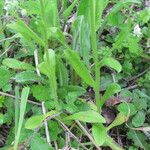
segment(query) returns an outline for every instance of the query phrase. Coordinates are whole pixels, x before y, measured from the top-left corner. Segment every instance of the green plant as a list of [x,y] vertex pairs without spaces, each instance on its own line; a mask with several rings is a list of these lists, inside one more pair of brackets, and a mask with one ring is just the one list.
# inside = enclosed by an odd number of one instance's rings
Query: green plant
[[[10,131],[4,148],[12,148],[11,144],[14,140],[14,150],[25,147],[32,150],[39,149],[67,149],[71,148],[80,149],[99,149],[109,147],[116,150],[140,148],[145,149],[149,149],[149,145],[147,141],[149,137],[149,114],[150,110],[149,97],[149,74],[148,70],[149,62],[149,54],[145,43],[149,44],[149,8],[143,9],[140,0],[131,0],[121,1],[117,0],[111,1],[105,0],[72,0],[72,4],[69,0],[30,0],[26,1],[16,0],[15,3],[0,2],[0,13],[3,18],[0,22],[0,48],[2,52],[0,55],[0,95],[0,125],[11,125]],[[121,145],[113,140],[118,137],[120,132],[127,135],[126,141]],[[19,89],[22,89],[21,103],[19,108]],[[15,106],[13,103],[13,98],[15,98]],[[113,114],[109,119],[109,113]],[[119,137],[123,142],[122,137]]]

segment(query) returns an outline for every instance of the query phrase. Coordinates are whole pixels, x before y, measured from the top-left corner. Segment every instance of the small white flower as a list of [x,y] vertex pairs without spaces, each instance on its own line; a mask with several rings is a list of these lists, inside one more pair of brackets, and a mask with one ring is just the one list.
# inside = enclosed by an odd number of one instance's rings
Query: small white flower
[[141,29],[138,24],[134,27],[134,31],[133,32],[135,36],[139,37],[141,34],[142,36]]
[[8,15],[11,11],[17,8],[18,4],[18,0],[5,0],[4,10],[6,10],[6,14]]
[[27,14],[27,13],[26,9],[22,9],[21,11],[21,15],[24,16],[28,15]]

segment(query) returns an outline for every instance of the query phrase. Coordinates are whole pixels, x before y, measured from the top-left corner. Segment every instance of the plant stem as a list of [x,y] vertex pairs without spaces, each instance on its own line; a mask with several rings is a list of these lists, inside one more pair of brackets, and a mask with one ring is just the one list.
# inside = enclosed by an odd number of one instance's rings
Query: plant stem
[[[48,43],[47,28],[47,24],[45,14],[45,9],[44,7],[45,5],[43,0],[40,0],[41,10],[41,15],[43,23],[44,28],[43,29],[43,33],[45,42],[45,46],[44,48],[46,56],[46,58],[48,62],[49,65],[50,63],[50,61],[48,49],[49,47],[48,48]],[[57,83],[56,78],[55,76],[51,77],[52,76],[48,77],[49,79],[50,89],[51,87],[52,93],[52,97],[55,101],[55,105],[56,109],[59,109],[59,104],[57,98]],[[51,86],[52,84],[53,86],[53,87]]]
[[95,0],[90,0],[90,17],[91,33],[91,44],[93,52],[93,57],[95,64],[95,80],[96,84],[94,88],[95,93],[95,97],[97,109],[100,113],[101,110],[100,105],[100,93],[99,95],[100,87],[100,70],[98,66],[98,58],[97,47],[96,38],[96,34],[95,19]]

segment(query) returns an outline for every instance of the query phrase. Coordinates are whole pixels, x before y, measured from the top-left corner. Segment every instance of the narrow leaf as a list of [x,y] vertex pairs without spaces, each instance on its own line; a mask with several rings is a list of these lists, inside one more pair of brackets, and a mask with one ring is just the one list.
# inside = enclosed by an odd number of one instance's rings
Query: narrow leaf
[[109,99],[109,97],[113,96],[114,94],[120,92],[121,91],[121,87],[116,83],[113,83],[107,87],[105,92],[103,96],[100,101],[101,107],[105,102],[105,101]]
[[4,64],[2,65],[8,66],[6,67],[14,69],[27,70],[35,70],[35,68],[31,65],[27,63],[23,62],[20,61],[12,58],[8,58],[4,59],[2,63]]
[[19,142],[20,135],[23,122],[26,108],[27,100],[29,94],[29,90],[31,90],[27,87],[24,87],[26,88],[23,88],[21,96],[21,97],[20,112],[18,125],[17,136],[16,134],[15,139],[14,150],[17,150],[17,146]]
[[16,82],[21,83],[33,82],[37,82],[42,81],[42,78],[40,77],[32,71],[24,71],[22,72],[17,74],[15,77]]
[[105,123],[105,118],[98,113],[98,112],[91,110],[87,111],[85,111],[76,113],[65,118],[63,119],[66,120],[77,120],[90,123]]
[[9,24],[8,27],[12,29],[17,32],[18,32],[25,38],[26,38],[30,43],[32,39],[33,40],[38,44],[42,46],[45,46],[44,41],[31,29],[19,18],[18,17],[17,23]]
[[66,57],[70,63],[71,65],[79,76],[83,79],[84,82],[93,87],[95,87],[95,83],[92,77],[82,61],[81,61],[79,56],[78,53],[72,50],[67,50],[64,52]]

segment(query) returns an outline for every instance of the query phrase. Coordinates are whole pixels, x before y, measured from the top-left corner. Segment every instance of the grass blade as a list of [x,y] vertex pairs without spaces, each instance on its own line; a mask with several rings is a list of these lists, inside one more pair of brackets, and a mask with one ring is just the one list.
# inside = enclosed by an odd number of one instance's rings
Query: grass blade
[[17,150],[17,148],[19,141],[21,130],[24,118],[25,111],[26,109],[27,99],[29,94],[29,90],[31,90],[27,87],[26,87],[24,88],[23,88],[21,96],[21,97],[20,112],[18,126],[17,135],[15,137],[14,150]]

